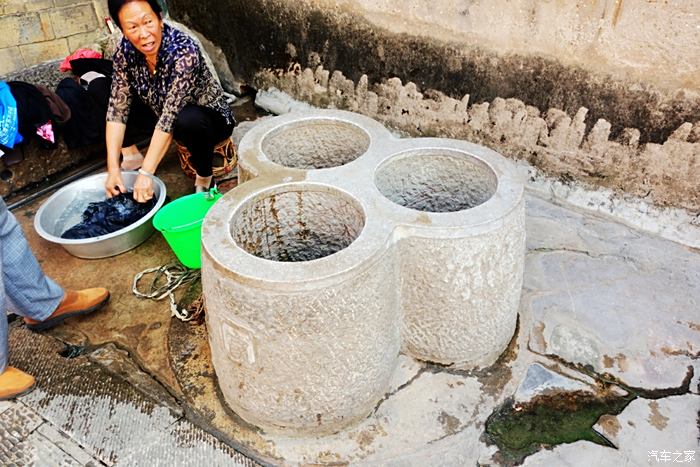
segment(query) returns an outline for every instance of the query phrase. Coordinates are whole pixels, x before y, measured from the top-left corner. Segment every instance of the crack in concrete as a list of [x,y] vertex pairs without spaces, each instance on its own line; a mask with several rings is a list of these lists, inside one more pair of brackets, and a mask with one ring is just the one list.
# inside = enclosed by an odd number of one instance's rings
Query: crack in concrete
[[390,392],[385,394],[383,398],[376,404],[372,412],[372,415],[376,414],[379,408],[384,402],[412,384],[423,374],[427,371],[427,367],[425,365],[419,369],[417,373],[406,382],[397,387],[396,389]]
[[608,386],[616,386],[626,391],[635,398],[641,397],[642,398],[655,400],[673,396],[683,395],[691,393],[690,387],[695,371],[693,365],[688,365],[686,375],[679,386],[666,388],[648,389],[629,385],[623,382],[620,378],[608,373],[600,373],[595,371],[588,365],[583,365],[579,363],[572,363],[557,355],[551,354],[542,354],[532,350],[528,345],[528,349],[535,354],[557,362],[562,365],[572,370],[579,372],[592,378],[601,385],[601,389],[605,390]]
[[[136,358],[134,358],[134,352],[117,342],[113,341],[107,342],[97,345],[92,345],[87,337],[84,333],[80,332],[84,339],[82,344],[77,344],[86,350],[79,355],[84,355],[93,363],[104,369],[109,373],[135,388],[146,397],[154,402],[158,405],[163,405],[161,401],[142,388],[128,380],[125,376],[111,368],[92,354],[102,349],[107,349],[110,345],[126,354],[124,358],[126,362],[132,365],[138,371],[147,377],[150,382],[163,391],[172,399],[170,403],[179,409],[180,413],[173,412],[173,407],[166,403],[165,405],[171,412],[173,416],[178,421],[184,418],[183,404],[179,396],[172,391],[169,387],[161,382],[156,376],[146,369],[144,365]],[[59,342],[65,346],[77,346],[65,339],[55,336],[46,334],[46,336]],[[64,358],[70,358],[62,356]]]
[[525,255],[532,253],[568,253],[584,255],[593,259],[608,259],[621,260],[625,263],[634,266],[637,270],[641,269],[641,266],[636,259],[624,255],[604,254],[605,253],[598,254],[583,250],[570,249],[566,248],[551,248],[540,247],[528,249]]

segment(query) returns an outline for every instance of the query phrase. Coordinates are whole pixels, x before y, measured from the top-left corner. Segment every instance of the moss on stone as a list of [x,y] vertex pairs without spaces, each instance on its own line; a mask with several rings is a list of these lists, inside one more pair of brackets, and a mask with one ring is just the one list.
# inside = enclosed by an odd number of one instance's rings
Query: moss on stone
[[539,396],[528,403],[522,405],[514,404],[512,399],[507,400],[490,415],[486,423],[486,438],[499,447],[500,460],[507,465],[518,464],[526,457],[543,448],[548,448],[559,444],[570,443],[580,440],[586,440],[600,445],[611,446],[605,438],[591,428],[603,414],[619,414],[636,396],[600,398],[582,391],[552,396]]

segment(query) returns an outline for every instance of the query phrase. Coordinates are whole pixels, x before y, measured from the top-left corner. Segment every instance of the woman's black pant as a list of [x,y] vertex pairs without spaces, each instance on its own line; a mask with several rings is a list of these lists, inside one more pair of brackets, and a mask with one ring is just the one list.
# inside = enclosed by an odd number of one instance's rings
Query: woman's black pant
[[[218,112],[209,108],[188,103],[179,113],[173,127],[173,138],[186,147],[191,155],[190,161],[197,174],[202,177],[211,176],[215,146],[230,136],[234,127]],[[132,102],[126,128],[123,146],[127,147],[145,140],[151,137],[158,119],[154,112],[135,95]],[[88,90],[98,102],[103,103],[105,116],[110,94],[110,80],[102,79],[96,79],[89,84]]]

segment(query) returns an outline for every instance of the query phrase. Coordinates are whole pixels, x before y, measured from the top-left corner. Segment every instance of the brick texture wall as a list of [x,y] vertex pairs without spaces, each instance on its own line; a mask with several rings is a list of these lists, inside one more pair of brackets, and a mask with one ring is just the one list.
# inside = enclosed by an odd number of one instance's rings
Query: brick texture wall
[[0,0],[0,76],[50,60],[58,59],[66,56],[76,49],[93,43],[108,32],[103,20],[107,15],[107,0]]

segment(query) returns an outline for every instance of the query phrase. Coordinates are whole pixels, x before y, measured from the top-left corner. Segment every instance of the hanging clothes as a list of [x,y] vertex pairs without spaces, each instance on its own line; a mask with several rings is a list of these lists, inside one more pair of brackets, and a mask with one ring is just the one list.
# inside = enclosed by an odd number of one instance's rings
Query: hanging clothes
[[[85,89],[72,78],[64,78],[58,85],[56,93],[68,106],[71,111],[71,119],[63,125],[62,130],[63,139],[69,149],[73,149],[102,142],[104,141],[105,121],[105,113],[95,101],[89,92]],[[94,83],[108,78],[97,78]]]
[[40,85],[34,85],[42,94],[45,98],[53,117],[54,121],[59,124],[65,124],[71,117],[71,111],[67,104],[55,93],[44,86]]
[[[18,118],[18,126],[20,134],[26,139],[36,135],[39,128],[43,127],[52,120],[52,113],[46,100],[40,91],[33,85],[29,83],[18,81],[10,81],[8,84],[17,104]],[[49,144],[49,141],[41,138],[38,141],[45,141],[44,148],[54,148],[56,144]]]
[[72,72],[74,76],[81,76],[88,72],[93,71],[104,75],[108,77],[111,77],[113,73],[113,63],[111,60],[94,58],[82,58],[78,59],[71,60]]
[[23,139],[22,135],[19,133],[17,104],[15,99],[11,92],[9,85],[5,81],[0,81],[0,145],[4,146],[11,149],[17,144],[21,143]]
[[63,72],[72,70],[72,66],[71,61],[76,59],[87,58],[102,58],[102,54],[90,49],[82,48],[78,49],[64,59],[62,63],[60,64],[59,69]]

